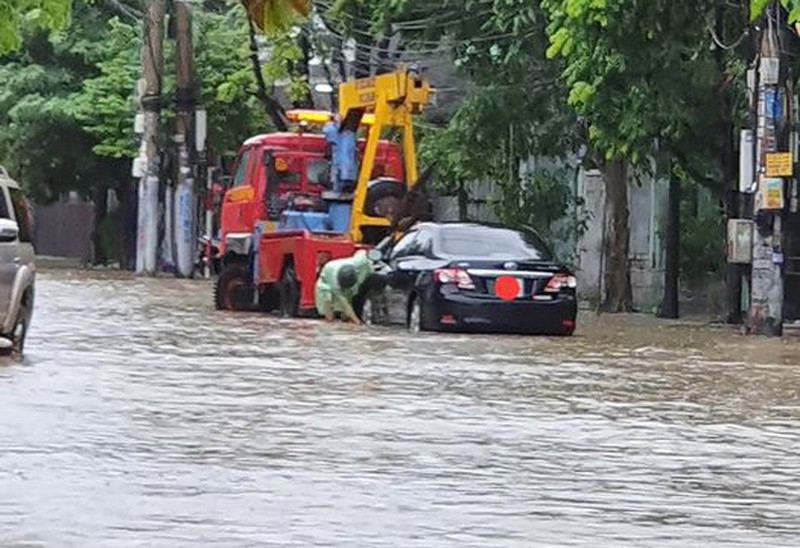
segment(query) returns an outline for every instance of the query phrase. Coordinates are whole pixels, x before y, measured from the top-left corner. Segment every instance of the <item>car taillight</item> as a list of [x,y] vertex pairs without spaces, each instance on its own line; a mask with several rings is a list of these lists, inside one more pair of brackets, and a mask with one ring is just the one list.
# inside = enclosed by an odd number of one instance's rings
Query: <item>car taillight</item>
[[454,284],[463,289],[475,289],[474,283],[469,275],[466,271],[459,269],[440,269],[434,271],[434,279],[441,284]]
[[575,289],[577,286],[577,281],[575,277],[567,274],[555,274],[549,281],[544,290],[546,292],[553,292],[557,293],[563,289]]

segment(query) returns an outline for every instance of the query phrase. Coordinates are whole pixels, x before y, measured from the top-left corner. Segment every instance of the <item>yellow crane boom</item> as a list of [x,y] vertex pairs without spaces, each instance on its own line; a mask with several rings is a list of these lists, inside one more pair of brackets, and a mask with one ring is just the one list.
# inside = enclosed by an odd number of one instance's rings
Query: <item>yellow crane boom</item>
[[352,205],[350,228],[352,240],[359,242],[363,239],[361,227],[365,226],[388,227],[391,223],[387,218],[367,216],[364,212],[368,184],[372,174],[382,130],[386,128],[399,128],[402,132],[402,145],[405,181],[408,188],[418,180],[418,173],[413,126],[413,115],[421,113],[428,104],[431,94],[431,85],[414,70],[402,66],[393,72],[341,83],[339,87],[339,112],[343,124],[354,129],[359,127],[363,116],[368,115],[372,118],[360,167]]

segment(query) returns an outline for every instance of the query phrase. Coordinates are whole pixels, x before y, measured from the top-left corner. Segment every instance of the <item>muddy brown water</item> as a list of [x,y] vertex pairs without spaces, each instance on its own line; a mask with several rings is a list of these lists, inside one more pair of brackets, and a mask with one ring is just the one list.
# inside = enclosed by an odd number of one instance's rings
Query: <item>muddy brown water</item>
[[503,547],[582,546],[591,547],[800,546],[800,344],[745,338],[730,330],[670,326],[645,317],[582,317],[578,335],[571,339],[426,335],[415,338],[393,330],[361,330],[318,322],[218,313],[211,309],[209,283],[80,275],[48,271],[39,277],[35,318],[24,362],[0,364],[0,546],[165,546]]

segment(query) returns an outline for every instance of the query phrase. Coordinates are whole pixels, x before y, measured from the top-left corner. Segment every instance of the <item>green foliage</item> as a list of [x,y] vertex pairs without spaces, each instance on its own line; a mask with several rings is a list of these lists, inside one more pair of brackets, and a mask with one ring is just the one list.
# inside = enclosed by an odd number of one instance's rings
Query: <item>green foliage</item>
[[311,0],[243,0],[242,2],[250,17],[261,30],[271,37],[279,36],[289,31],[293,24],[297,23],[299,18],[310,14],[311,6]]
[[40,65],[26,65],[18,63],[10,63],[0,67],[0,126],[5,128],[0,134],[0,161],[18,178],[24,183],[35,199],[46,201],[53,199],[63,192],[81,187],[83,181],[87,180],[94,165],[91,159],[91,142],[73,116],[70,94],[81,85],[69,72],[52,67],[46,68]]
[[[494,210],[500,221],[514,228],[534,231],[546,241],[552,243],[573,243],[581,237],[586,229],[589,218],[582,199],[574,195],[570,188],[569,182],[570,172],[565,169],[552,170],[538,169],[518,182],[500,185],[500,195],[493,200]],[[565,261],[573,257],[560,257]]]
[[[788,10],[788,23],[795,23],[800,22],[800,0],[780,0],[781,5]],[[750,0],[750,17],[751,21],[754,21],[763,15],[770,4],[773,0]]]
[[84,130],[97,141],[91,150],[98,156],[116,158],[131,158],[136,156],[138,149],[132,121],[136,108],[133,94],[139,74],[138,55],[141,42],[137,29],[114,18],[108,21],[106,39],[97,44],[93,55],[97,59],[96,66],[99,71],[98,76],[84,80],[81,91],[73,94],[74,113]]
[[264,130],[266,125],[263,109],[252,93],[255,87],[253,70],[248,59],[249,53],[247,24],[242,11],[237,5],[220,13],[197,11],[195,15],[195,31],[196,37],[195,64],[200,105],[207,109],[209,141],[216,152],[221,153],[236,151],[244,138]]
[[100,256],[111,258],[119,256],[120,250],[120,243],[118,237],[120,229],[120,212],[119,211],[106,215],[100,223],[98,227],[98,238],[100,249]]
[[37,29],[52,31],[63,29],[69,24],[72,4],[71,0],[0,0],[0,56],[20,48],[22,32]]
[[[485,2],[468,2],[448,0],[436,4],[407,0],[403,2],[387,3],[377,20],[381,22],[393,17],[401,19],[397,22],[411,49],[418,45],[423,48],[437,42],[451,49],[451,54],[468,91],[466,98],[443,129],[426,132],[420,146],[422,162],[438,161],[437,179],[442,187],[453,188],[460,183],[480,180],[507,181],[510,176],[515,184],[520,184],[518,164],[532,156],[562,156],[576,145],[575,118],[563,102],[564,89],[558,80],[561,63],[546,61],[544,53],[548,43],[544,31],[547,20],[537,4],[518,0],[494,2],[493,9],[487,9]],[[403,19],[413,21],[404,24]]]
[[693,122],[698,111],[690,98],[701,97],[696,79],[706,84],[707,57],[697,57],[708,38],[706,5],[702,2],[688,4],[662,0],[644,3],[621,0],[543,0],[542,5],[549,15],[548,33],[550,37],[548,58],[562,58],[567,63],[562,75],[569,89],[568,103],[586,121],[590,141],[607,159],[620,158],[636,163],[652,153],[654,142],[669,143],[679,141]]
[[[116,19],[105,4],[91,5],[76,5],[73,23],[69,31],[49,36],[41,32],[27,35],[19,56],[0,58],[0,127],[0,159],[25,186],[35,200],[45,202],[55,199],[62,193],[75,190],[89,196],[98,187],[114,187],[129,182],[130,158],[136,155],[140,144],[132,126],[136,110],[135,91],[140,72],[141,25],[138,21]],[[249,60],[247,21],[240,6],[195,11],[195,48],[199,106],[206,108],[209,118],[209,139],[213,152],[234,152],[244,138],[268,128],[263,108],[253,95],[255,80]],[[280,45],[276,58],[263,68],[268,83],[287,76],[288,70],[280,58],[292,45]],[[165,108],[174,90],[174,79],[170,75],[172,42],[166,41],[166,62],[163,94]],[[169,130],[171,111],[166,107],[162,119],[166,135]]]
[[681,203],[680,274],[680,278],[687,287],[701,287],[703,283],[711,279],[719,278],[723,275],[726,262],[725,255],[725,224],[724,217],[718,207],[708,204],[698,203],[697,195],[700,190],[696,185],[691,185],[689,196],[684,198]]

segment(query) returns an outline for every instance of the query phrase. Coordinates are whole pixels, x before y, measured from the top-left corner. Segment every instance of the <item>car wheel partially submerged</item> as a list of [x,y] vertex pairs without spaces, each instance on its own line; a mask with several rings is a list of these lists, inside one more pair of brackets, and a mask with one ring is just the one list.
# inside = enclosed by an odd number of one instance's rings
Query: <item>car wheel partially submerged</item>
[[0,338],[0,356],[9,356],[20,357],[23,355],[30,317],[29,309],[26,305],[22,305],[19,310],[12,330],[7,336]]
[[375,310],[374,297],[368,296],[365,300],[362,306],[361,317],[363,324],[367,326],[371,326],[375,324]]
[[414,333],[419,333],[424,331],[422,309],[420,300],[418,297],[413,299],[410,307],[407,324],[409,332]]

